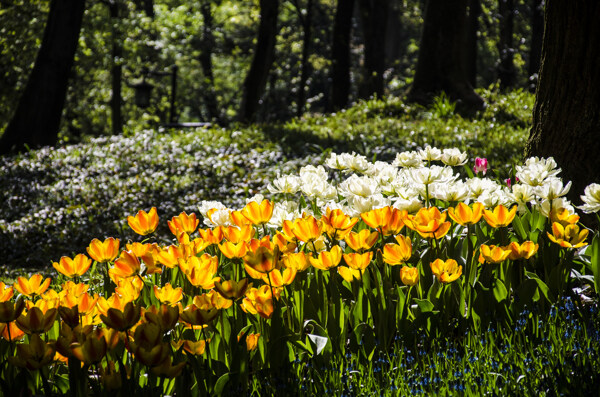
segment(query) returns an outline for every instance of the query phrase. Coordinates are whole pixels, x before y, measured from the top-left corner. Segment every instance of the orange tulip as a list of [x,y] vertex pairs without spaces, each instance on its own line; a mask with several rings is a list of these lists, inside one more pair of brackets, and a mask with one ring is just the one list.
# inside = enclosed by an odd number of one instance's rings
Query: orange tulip
[[264,246],[260,246],[253,252],[249,252],[245,255],[243,259],[245,264],[252,269],[261,273],[269,273],[278,266],[279,260],[279,247],[275,246],[273,250],[268,248]]
[[386,244],[383,249],[383,261],[393,266],[403,264],[411,258],[412,254],[412,244],[410,238],[400,235],[396,236],[396,240],[399,244]]
[[60,273],[70,278],[78,277],[82,275],[87,272],[92,263],[91,259],[86,256],[82,254],[77,254],[74,259],[66,256],[61,257],[59,263],[55,262],[53,263],[53,267]]
[[175,304],[180,301],[183,297],[183,292],[181,287],[173,288],[170,283],[166,283],[161,289],[156,285],[153,286],[154,293],[156,298],[162,303],[171,305]]
[[575,224],[579,221],[580,217],[576,214],[571,214],[568,209],[562,208],[557,209],[551,209],[549,216],[552,223],[556,222],[560,223],[564,227],[570,224]]
[[255,230],[250,223],[247,225],[243,225],[239,227],[232,226],[226,227],[221,228],[223,234],[226,239],[230,242],[236,244],[243,241],[248,242],[253,238],[255,234]]
[[206,341],[202,340],[197,341],[183,340],[182,342],[183,349],[186,354],[188,354],[198,356],[203,355],[205,351],[206,345]]
[[261,225],[267,223],[271,219],[273,212],[274,207],[273,203],[265,199],[260,204],[253,201],[248,203],[241,211],[244,216],[251,222],[255,225]]
[[25,308],[26,305],[24,300],[21,298],[15,302],[7,301],[0,302],[0,323],[8,323],[13,321],[17,319],[21,314]]
[[[252,351],[256,349],[258,345],[258,341],[260,337],[261,333],[252,333],[248,335],[247,334],[246,341],[247,351]],[[238,339],[239,341],[239,336]]]
[[229,259],[238,258],[243,258],[248,251],[248,246],[247,242],[243,241],[237,242],[239,243],[234,243],[229,241],[225,241],[221,244],[219,244],[219,248],[222,253]]
[[133,253],[129,251],[122,251],[120,257],[115,262],[113,267],[109,269],[109,275],[112,280],[117,285],[120,278],[125,278],[132,277],[139,274],[141,270],[141,264],[137,257]]
[[500,263],[507,259],[512,252],[511,250],[503,247],[492,245],[489,246],[484,244],[480,246],[480,251],[479,262],[482,263],[487,262],[493,264]]
[[243,215],[242,211],[231,211],[230,214],[230,219],[233,224],[239,227],[250,225],[251,226],[253,225],[251,221]]
[[528,259],[537,253],[540,244],[536,244],[531,241],[526,241],[521,244],[517,243],[518,242],[513,242],[507,247],[504,249],[510,249],[511,253],[508,258],[512,260],[523,259]]
[[194,212],[189,215],[185,212],[181,212],[177,217],[173,217],[168,223],[169,228],[174,235],[177,236],[182,232],[189,234],[193,233],[199,224],[199,220]]
[[371,262],[373,256],[373,252],[367,252],[362,254],[356,253],[343,254],[343,257],[347,265],[352,269],[357,270],[364,271]]
[[97,239],[93,239],[90,244],[87,248],[87,251],[91,258],[100,263],[113,261],[117,257],[119,249],[120,240],[111,237],[106,239],[102,242]]
[[303,271],[307,269],[310,265],[308,261],[304,252],[300,252],[296,253],[289,253],[283,256],[282,261],[284,266],[294,268],[298,271]]
[[565,228],[560,222],[554,222],[552,225],[552,230],[553,234],[547,233],[550,240],[559,245],[566,248],[577,248],[582,247],[588,244],[585,240],[588,236],[589,230],[587,229],[580,230],[579,226],[575,224],[568,224]]
[[297,270],[293,268],[285,268],[282,273],[279,269],[275,269],[267,274],[263,274],[262,280],[273,287],[282,287],[291,284],[295,278]]
[[13,297],[14,293],[14,290],[12,286],[6,286],[4,282],[0,282],[0,302],[5,302],[9,300]]
[[445,283],[449,283],[454,281],[458,279],[462,274],[462,266],[458,266],[457,262],[453,259],[449,259],[445,261],[441,259],[437,259],[433,262],[430,265],[432,272],[440,282]]
[[402,266],[400,270],[400,276],[402,283],[403,283],[408,286],[412,286],[416,285],[419,281],[419,273],[418,268],[406,266]]
[[321,236],[322,232],[322,223],[318,221],[312,216],[305,216],[307,217],[298,218],[293,221],[292,227],[291,231],[296,238],[301,241],[305,243],[313,242]]
[[352,229],[359,219],[354,217],[351,217],[343,213],[343,211],[339,209],[331,210],[328,207],[326,214],[322,216],[321,221],[322,221],[323,229],[330,239],[334,239],[336,240],[343,239]]
[[221,282],[215,282],[215,290],[225,298],[235,301],[243,297],[247,289],[252,287],[252,283],[248,283],[248,279],[245,278],[237,282],[234,280],[228,280]]
[[461,225],[471,225],[475,224],[479,222],[483,214],[484,207],[482,203],[476,202],[474,203],[472,208],[465,204],[461,202],[456,207],[452,208],[453,207],[448,208],[448,214],[452,220]]
[[330,251],[323,251],[319,253],[317,258],[310,256],[308,258],[312,266],[318,269],[325,270],[329,270],[335,267],[340,263],[342,256],[342,251],[340,246],[337,245],[332,247]]
[[513,220],[516,214],[517,208],[516,204],[509,210],[502,205],[498,205],[492,211],[485,209],[483,211],[483,217],[490,226],[494,228],[505,227],[509,225]]
[[345,241],[349,247],[356,251],[361,251],[371,249],[378,239],[379,233],[376,231],[371,232],[369,229],[364,229],[359,232],[351,232],[345,237]]
[[16,321],[12,321],[4,324],[5,326],[2,332],[2,336],[6,341],[10,342],[14,342],[20,340],[24,337],[25,333],[16,325]]
[[439,239],[445,236],[449,230],[451,225],[450,221],[446,221],[446,213],[441,213],[437,207],[430,207],[428,208],[421,208],[416,215],[408,215],[404,222],[409,228],[418,232],[422,237]]
[[34,274],[31,278],[19,277],[14,285],[14,289],[15,289],[20,293],[27,296],[36,295],[40,295],[44,293],[48,288],[50,284],[51,280],[50,278],[43,279],[43,276],[40,274]]
[[391,215],[387,223],[382,226],[381,230],[384,236],[393,235],[397,235],[401,231],[405,224],[404,221],[408,214],[408,211],[404,210],[400,210],[396,208],[391,208]]
[[196,287],[200,286],[204,289],[210,289],[214,288],[214,281],[220,281],[220,278],[213,276],[217,273],[218,263],[218,257],[207,254],[203,254],[201,257],[191,256],[187,260],[179,259],[179,268],[186,276],[191,283]]
[[120,331],[125,331],[133,327],[139,320],[141,315],[140,306],[133,305],[133,302],[129,302],[124,305],[123,311],[116,308],[109,308],[106,315],[101,314],[100,317],[104,324],[110,328]]
[[391,207],[387,206],[382,208],[372,210],[368,212],[360,214],[362,219],[368,226],[374,229],[380,229],[389,223],[392,217],[392,212]]
[[46,333],[53,325],[56,319],[58,311],[54,308],[48,310],[45,314],[37,307],[33,307],[28,310],[26,314],[20,316],[16,320],[16,324],[21,330],[29,335],[34,334]]
[[158,217],[156,207],[152,207],[150,211],[147,213],[141,209],[135,216],[130,216],[127,218],[129,226],[138,234],[144,236],[149,234],[155,231],[158,225],[159,218]]
[[217,244],[221,242],[224,236],[223,232],[221,227],[217,227],[213,229],[198,229],[200,236],[204,241],[210,245],[211,244]]
[[337,269],[338,272],[343,279],[349,283],[350,283],[355,280],[357,280],[361,278],[361,271],[356,269],[354,269],[344,266],[338,266]]

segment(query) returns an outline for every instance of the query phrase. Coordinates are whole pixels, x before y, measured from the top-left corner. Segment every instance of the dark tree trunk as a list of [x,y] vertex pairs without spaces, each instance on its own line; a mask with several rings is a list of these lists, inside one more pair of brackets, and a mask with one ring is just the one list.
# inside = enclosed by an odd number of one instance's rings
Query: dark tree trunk
[[576,204],[581,203],[580,197],[589,183],[600,182],[600,67],[600,3],[596,0],[564,1],[560,0],[548,0],[546,4],[545,17],[545,30],[542,52],[542,60],[533,117],[533,123],[526,149],[526,156],[534,156],[553,157],[562,169],[562,176],[565,181],[573,181],[568,197]]
[[122,107],[122,63],[121,61],[123,53],[117,26],[119,17],[119,3],[116,1],[109,3],[111,30],[111,39],[112,43],[111,56],[111,81],[112,91],[110,103],[111,108],[112,130],[113,135],[117,135],[122,134],[122,127],[123,123],[121,105]]
[[514,53],[515,51],[513,43],[514,19],[514,0],[499,0],[499,17],[500,31],[498,43],[498,49],[500,58],[497,70],[501,90],[514,86],[516,79],[516,69],[514,63]]
[[19,150],[25,149],[25,145],[31,147],[39,147],[56,143],[68,85],[68,81],[76,50],[85,6],[84,0],[52,0],[41,46],[26,87],[20,99],[13,117],[0,140],[0,153],[6,153],[14,149]]
[[364,57],[363,80],[359,92],[360,98],[368,98],[375,95],[380,98],[384,95],[385,48],[386,28],[386,24],[388,17],[388,0],[359,0],[360,10],[365,44]]
[[243,93],[239,116],[240,121],[245,122],[253,121],[258,110],[260,99],[264,91],[271,66],[274,60],[275,47],[277,34],[278,33],[277,22],[279,7],[279,0],[260,0],[260,21],[257,42],[251,66],[243,84]]
[[312,0],[307,0],[306,15],[302,15],[301,9],[297,3],[296,6],[301,23],[303,27],[303,44],[301,60],[301,67],[300,80],[298,89],[297,108],[297,116],[300,117],[304,112],[306,101],[306,84],[311,71],[311,66],[309,62],[310,48],[310,43],[312,39],[312,20],[314,1]]
[[209,118],[217,121],[220,125],[222,122],[218,108],[218,104],[215,92],[214,83],[213,65],[212,60],[212,53],[215,41],[213,32],[214,30],[214,20],[211,8],[211,3],[208,0],[201,5],[201,12],[204,20],[200,54],[199,59],[203,72],[205,78],[205,82],[203,92],[204,101],[206,105]]
[[528,70],[528,74],[530,77],[538,74],[540,66],[542,46],[544,30],[544,0],[531,0],[532,4],[531,9],[531,42],[529,59]]
[[458,102],[459,110],[468,111],[483,109],[484,100],[476,93],[467,78],[464,68],[464,51],[466,39],[466,20],[467,0],[429,0],[426,5],[423,30],[413,85],[407,94],[409,100],[426,105],[440,92],[444,92],[453,100]]
[[476,87],[477,69],[477,56],[479,24],[479,20],[482,10],[480,2],[482,0],[469,0],[469,5],[467,27],[465,54],[465,70],[468,81],[473,87]]
[[352,18],[355,0],[338,0],[333,29],[332,58],[331,80],[332,84],[331,89],[330,110],[338,110],[346,107],[348,104],[350,93],[350,46],[352,22]]

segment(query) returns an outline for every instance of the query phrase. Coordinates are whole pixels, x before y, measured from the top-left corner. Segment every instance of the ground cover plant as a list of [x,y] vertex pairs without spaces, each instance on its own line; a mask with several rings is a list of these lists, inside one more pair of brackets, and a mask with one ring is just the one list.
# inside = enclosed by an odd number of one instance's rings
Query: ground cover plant
[[[595,386],[599,349],[597,303],[587,297],[600,291],[600,236],[580,223],[577,210],[596,214],[600,208],[600,185],[590,184],[576,207],[564,198],[571,184],[560,179],[560,168],[553,159],[532,158],[517,166],[507,180],[491,176],[489,160],[477,157],[471,164],[465,151],[429,147],[397,153],[392,162],[372,161],[359,154],[329,154],[320,165],[306,165],[296,172],[273,178],[266,189],[235,208],[216,201],[200,202],[198,214],[182,212],[166,222],[173,238],[165,244],[153,235],[161,221],[154,206],[127,216],[127,224],[139,237],[127,242],[112,237],[92,240],[84,253],[61,257],[52,264],[60,275],[51,279],[39,273],[18,278],[13,285],[2,285],[2,352],[6,358],[1,375],[6,395],[28,388],[45,394],[131,392],[204,395],[235,391],[268,395],[278,391],[359,393],[370,385],[382,394],[476,392],[563,393],[573,373],[550,377],[549,369],[571,362],[570,370],[589,368],[572,377],[582,382],[581,390]],[[442,377],[417,374],[414,369],[434,365],[445,372],[453,362],[457,367]],[[534,342],[512,350],[524,337]]]

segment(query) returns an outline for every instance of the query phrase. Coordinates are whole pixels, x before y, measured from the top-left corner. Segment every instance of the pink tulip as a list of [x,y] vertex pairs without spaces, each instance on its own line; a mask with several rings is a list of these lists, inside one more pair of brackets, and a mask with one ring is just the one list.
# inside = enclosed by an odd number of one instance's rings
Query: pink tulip
[[482,172],[484,176],[485,175],[487,171],[488,167],[488,162],[486,158],[479,158],[479,157],[475,159],[475,165],[473,169],[476,174],[480,172]]

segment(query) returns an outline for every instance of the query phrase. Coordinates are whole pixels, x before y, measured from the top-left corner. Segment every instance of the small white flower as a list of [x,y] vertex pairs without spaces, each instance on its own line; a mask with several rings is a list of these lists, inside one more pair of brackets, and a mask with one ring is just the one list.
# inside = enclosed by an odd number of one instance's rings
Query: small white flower
[[420,157],[422,161],[433,161],[440,160],[442,156],[442,153],[440,149],[426,145],[426,147],[418,152]]
[[542,186],[535,187],[535,191],[537,196],[543,199],[550,200],[566,195],[569,191],[571,186],[571,182],[568,182],[566,186],[564,186],[562,180],[556,177],[552,177],[545,180]]
[[448,166],[460,166],[466,164],[467,160],[467,153],[460,150],[456,148],[451,148],[442,150],[441,161]]
[[592,183],[586,187],[584,191],[584,195],[580,196],[582,200],[585,204],[579,207],[583,211],[586,213],[595,213],[600,211],[600,184]]
[[324,167],[320,165],[316,167],[311,165],[308,165],[301,168],[299,172],[299,175],[303,183],[304,182],[316,179],[327,181],[328,175]]

